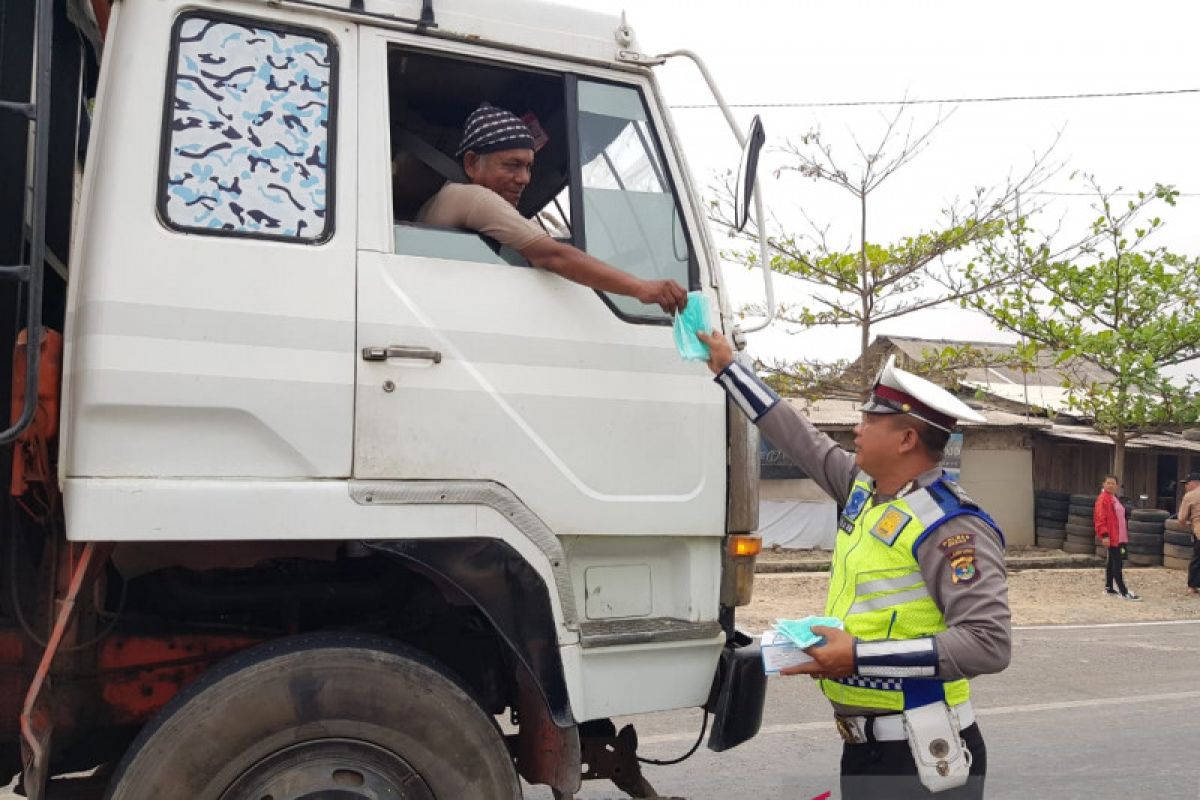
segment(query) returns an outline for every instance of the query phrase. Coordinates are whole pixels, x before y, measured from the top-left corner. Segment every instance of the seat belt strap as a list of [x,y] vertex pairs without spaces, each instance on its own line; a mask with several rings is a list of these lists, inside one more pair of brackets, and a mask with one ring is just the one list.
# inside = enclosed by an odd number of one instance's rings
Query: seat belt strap
[[394,132],[395,138],[402,148],[409,151],[424,163],[447,180],[456,183],[469,183],[467,177],[461,165],[441,151],[434,147],[417,135],[405,129],[399,129]]

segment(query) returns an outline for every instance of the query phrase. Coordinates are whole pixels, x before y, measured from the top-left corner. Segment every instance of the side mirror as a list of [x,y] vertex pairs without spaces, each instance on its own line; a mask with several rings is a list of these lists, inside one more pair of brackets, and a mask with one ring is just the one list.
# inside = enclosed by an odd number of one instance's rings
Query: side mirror
[[760,152],[765,142],[765,135],[760,118],[757,114],[752,120],[744,145],[735,187],[734,210],[734,227],[740,233],[749,221],[750,208],[757,178],[757,169]]

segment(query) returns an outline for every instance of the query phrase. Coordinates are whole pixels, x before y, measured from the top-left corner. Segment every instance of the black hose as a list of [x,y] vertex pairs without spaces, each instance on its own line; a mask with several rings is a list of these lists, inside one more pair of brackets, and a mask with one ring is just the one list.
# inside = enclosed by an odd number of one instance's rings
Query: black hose
[[[14,523],[10,531],[10,545],[9,574],[10,598],[13,612],[25,635],[43,650],[48,646],[48,642],[37,635],[25,616],[18,588],[17,567],[19,553],[18,542],[18,534]],[[76,652],[95,645],[112,633],[124,612],[129,582],[123,579],[117,609],[109,623],[96,635],[87,641],[67,647],[59,648],[58,652]]]
[[668,766],[678,764],[689,758],[696,752],[704,738],[707,728],[709,714],[706,709],[703,713],[702,727],[699,736],[693,746],[683,755],[678,758],[670,760],[659,760],[637,757],[638,762],[645,764],[659,766]]

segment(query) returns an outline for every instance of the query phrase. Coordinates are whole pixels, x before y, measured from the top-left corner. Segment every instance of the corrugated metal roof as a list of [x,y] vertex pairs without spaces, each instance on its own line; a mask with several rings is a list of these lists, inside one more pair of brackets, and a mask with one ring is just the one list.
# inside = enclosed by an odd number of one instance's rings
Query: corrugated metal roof
[[1142,443],[1146,446],[1167,449],[1195,452],[1200,453],[1200,442],[1186,439],[1181,434],[1148,434],[1134,439],[1134,443]]
[[[964,382],[996,387],[1007,386],[1030,386],[1061,387],[1067,375],[1103,383],[1109,383],[1115,378],[1110,372],[1090,362],[1076,358],[1057,365],[1058,352],[1044,350],[1039,353],[1035,367],[1027,374],[1018,369],[1003,366],[965,370]],[[1014,346],[1009,344],[960,340],[940,340],[884,335],[878,337],[891,343],[906,356],[915,360],[924,360],[926,351],[939,351],[948,347],[961,347],[968,346],[986,353],[1002,356],[1012,353]]]
[[[1134,450],[1161,449],[1194,452],[1200,452],[1200,442],[1185,439],[1182,435],[1169,433],[1159,433],[1155,434],[1144,434],[1126,443],[1126,448]],[[1059,439],[1078,441],[1109,446],[1114,446],[1110,437],[1087,426],[1076,426],[1054,425],[1042,431],[1048,436]]]
[[[805,414],[813,424],[819,427],[851,427],[859,422],[861,415],[860,409],[861,403],[857,401],[824,399],[810,403],[800,399],[788,398],[787,402],[799,411]],[[964,422],[962,427],[1011,427],[1046,428],[1051,424],[1048,420],[1037,418],[1028,418],[1022,415],[985,407],[977,409],[986,417],[986,422],[981,424]]]
[[[1035,408],[1045,409],[1055,413],[1069,410],[1068,391],[1058,386],[1050,386],[1034,384],[1027,385],[979,381],[966,378],[961,382],[967,386],[982,391],[994,397]],[[970,372],[979,372],[977,369]]]

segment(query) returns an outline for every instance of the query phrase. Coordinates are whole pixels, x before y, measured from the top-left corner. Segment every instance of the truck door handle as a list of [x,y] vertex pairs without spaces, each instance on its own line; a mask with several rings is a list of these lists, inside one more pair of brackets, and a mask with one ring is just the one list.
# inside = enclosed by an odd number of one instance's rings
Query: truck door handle
[[364,347],[362,351],[362,359],[366,361],[384,361],[395,358],[400,359],[410,359],[429,360],[436,364],[442,363],[442,355],[440,351],[424,347],[400,346],[390,346],[386,347]]

